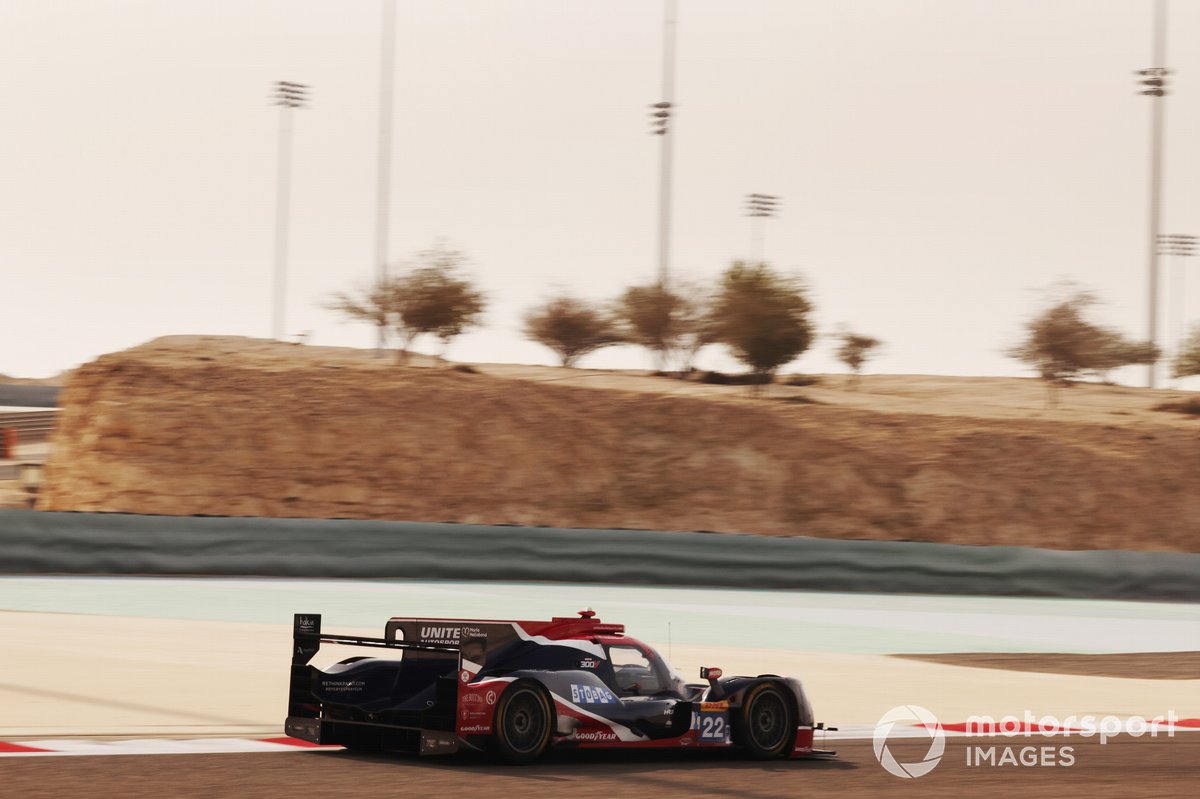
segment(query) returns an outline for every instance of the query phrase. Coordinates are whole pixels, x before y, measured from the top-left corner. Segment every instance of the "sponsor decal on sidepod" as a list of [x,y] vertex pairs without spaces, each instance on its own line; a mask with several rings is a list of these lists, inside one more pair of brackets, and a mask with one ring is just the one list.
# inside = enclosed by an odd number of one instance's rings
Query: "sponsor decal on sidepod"
[[615,704],[619,702],[615,694],[606,688],[597,686],[571,684],[571,701],[576,704]]

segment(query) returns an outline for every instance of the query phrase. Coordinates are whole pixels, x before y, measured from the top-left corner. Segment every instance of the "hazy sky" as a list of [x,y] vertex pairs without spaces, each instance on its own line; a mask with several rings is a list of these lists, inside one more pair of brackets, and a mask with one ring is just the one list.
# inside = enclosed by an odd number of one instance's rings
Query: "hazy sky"
[[[750,227],[740,208],[749,191],[782,195],[782,214],[766,229],[767,260],[808,279],[822,332],[844,324],[887,341],[871,372],[1024,375],[1003,353],[1054,279],[1073,278],[1102,295],[1101,320],[1145,336],[1149,102],[1136,94],[1133,70],[1150,65],[1151,0],[679,0],[673,274],[706,280],[749,251]],[[162,334],[196,333],[269,336],[278,109],[268,103],[270,84],[283,79],[312,85],[312,108],[296,113],[288,332],[313,331],[314,344],[371,346],[373,333],[320,308],[322,299],[372,275],[381,0],[4,0],[0,5],[0,152],[5,162],[0,183],[0,373],[41,377]],[[391,251],[398,262],[442,238],[471,255],[471,271],[491,297],[487,328],[457,340],[449,354],[457,360],[552,362],[548,351],[520,338],[520,313],[558,287],[599,300],[655,275],[658,140],[649,134],[648,104],[659,100],[662,3],[651,0],[398,0]],[[1168,104],[1164,231],[1200,233],[1200,2],[1171,2],[1169,65],[1178,70]],[[792,366],[805,372],[839,370],[826,339]],[[641,367],[650,360],[635,349],[593,355],[584,365]],[[1190,276],[1188,315],[1200,319],[1199,267]],[[732,367],[715,349],[702,363]]]

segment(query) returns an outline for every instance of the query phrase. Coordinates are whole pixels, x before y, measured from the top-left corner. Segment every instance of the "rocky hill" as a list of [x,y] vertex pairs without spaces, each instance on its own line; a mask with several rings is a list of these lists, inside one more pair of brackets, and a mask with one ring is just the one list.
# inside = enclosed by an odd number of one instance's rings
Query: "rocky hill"
[[63,408],[40,502],[42,509],[184,514],[375,518],[586,527],[621,527],[1043,546],[1200,551],[1200,422],[1150,409],[1184,393],[1082,385],[1064,391],[1060,408],[1048,409],[1038,380],[870,376],[855,390],[833,376],[810,388],[773,387],[765,398],[752,398],[743,387],[713,386],[639,374],[477,364],[477,374],[428,364],[401,366],[369,352],[220,337],[172,337],[103,357],[74,371],[59,401]]

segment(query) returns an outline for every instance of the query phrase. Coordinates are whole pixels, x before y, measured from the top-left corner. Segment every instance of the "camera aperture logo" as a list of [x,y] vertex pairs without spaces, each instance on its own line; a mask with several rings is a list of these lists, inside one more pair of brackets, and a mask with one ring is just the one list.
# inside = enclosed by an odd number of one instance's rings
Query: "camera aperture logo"
[[[945,747],[945,734],[938,720],[928,709],[915,705],[907,705],[891,708],[877,723],[873,736],[873,747],[876,758],[882,767],[895,776],[907,779],[920,777],[932,771],[941,760]],[[898,762],[887,745],[888,736],[897,724],[912,727],[918,726],[928,732],[930,744],[923,758],[915,762],[904,763]]]
[[[1061,720],[1053,716],[1037,717],[1027,709],[1023,717],[1005,716],[998,721],[989,716],[970,716],[965,724],[949,725],[955,734],[970,736],[1000,736],[1004,738],[1043,736],[1060,736],[1066,739],[1076,736],[1086,739],[1098,736],[1099,745],[1105,745],[1109,738],[1121,735],[1157,737],[1160,731],[1173,738],[1179,720],[1174,710],[1150,719],[1140,716],[1118,717],[1110,715],[1099,718],[1093,715],[1071,716]],[[931,772],[941,762],[945,749],[946,731],[932,712],[916,704],[893,707],[878,722],[873,733],[873,750],[880,765],[891,774],[906,779],[921,777]],[[968,741],[964,748],[966,767],[1071,767],[1076,763],[1075,750],[1071,745],[985,746]],[[925,756],[914,762],[899,762],[888,746],[888,739],[899,724],[906,734],[894,737],[914,738],[919,742],[930,741]]]

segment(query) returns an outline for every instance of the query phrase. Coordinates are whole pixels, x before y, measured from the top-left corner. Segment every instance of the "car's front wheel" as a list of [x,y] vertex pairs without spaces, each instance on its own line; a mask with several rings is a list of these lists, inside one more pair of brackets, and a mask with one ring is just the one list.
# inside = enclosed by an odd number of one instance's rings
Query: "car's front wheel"
[[513,764],[525,764],[533,762],[541,756],[549,745],[552,733],[554,716],[549,700],[544,691],[532,683],[518,682],[509,687],[502,695],[495,714],[493,738],[494,749],[503,761]]
[[738,741],[749,755],[757,759],[771,759],[788,753],[795,740],[796,724],[792,703],[777,686],[768,683],[756,686],[749,690],[742,704]]

